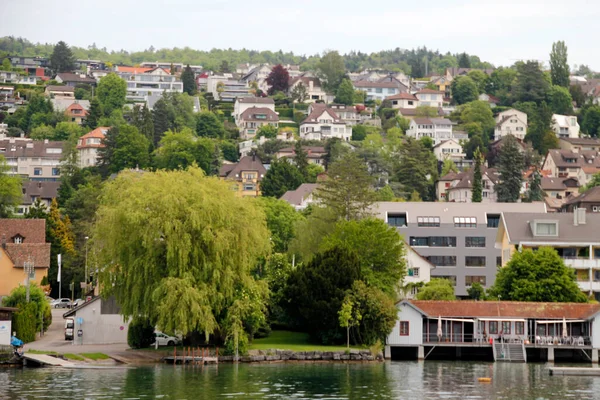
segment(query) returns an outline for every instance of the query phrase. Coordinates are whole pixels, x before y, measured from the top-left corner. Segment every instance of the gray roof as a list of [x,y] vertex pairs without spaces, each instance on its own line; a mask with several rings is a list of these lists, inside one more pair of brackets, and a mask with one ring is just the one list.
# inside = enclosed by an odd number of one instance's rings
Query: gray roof
[[244,171],[257,171],[258,175],[257,180],[260,182],[266,173],[266,169],[262,163],[259,157],[253,156],[245,156],[240,159],[238,163],[234,164],[225,164],[221,167],[220,171],[219,176],[226,178],[237,179],[241,180],[243,178],[239,175]]
[[593,203],[600,203],[600,186],[596,186],[587,190],[587,191],[580,195],[568,201],[567,204]]
[[73,87],[68,86],[48,85],[45,89],[49,92],[74,92],[75,88]]
[[[600,243],[600,238],[598,234],[598,226],[600,226],[600,214],[586,213],[586,223],[582,224],[574,225],[574,213],[510,213],[503,213],[503,223],[508,233],[509,240],[511,244],[517,244],[523,242],[542,242],[555,243],[559,242],[580,243]],[[535,221],[546,221],[550,222],[554,221],[558,222],[558,236],[534,236],[532,230],[532,223]]]
[[58,189],[61,183],[60,181],[23,181],[23,204],[29,205],[34,203],[31,201],[32,196],[38,197],[41,199],[45,199],[50,200],[58,197]]
[[600,146],[600,139],[596,138],[560,138],[559,140],[578,145],[589,145]]
[[251,103],[262,104],[274,104],[274,100],[272,98],[264,97],[244,97],[242,98],[238,98],[237,101],[238,103],[253,104]]
[[[37,141],[39,140],[30,141],[6,139],[2,139],[0,142],[0,154],[7,158],[16,157],[39,157],[55,159],[59,159],[63,157],[62,149],[65,142],[61,141]],[[61,149],[61,153],[48,153],[47,148],[57,149]]]
[[308,196],[317,188],[318,188],[319,184],[308,183],[304,183],[299,186],[296,190],[291,191],[287,191],[280,199],[286,201],[292,205],[296,205],[297,206],[301,205],[302,201]]
[[407,223],[415,223],[418,216],[433,216],[440,217],[441,223],[454,224],[454,217],[476,217],[479,224],[486,224],[486,214],[499,214],[504,212],[529,213],[546,213],[546,206],[544,202],[522,203],[496,203],[492,204],[480,203],[426,202],[377,202],[371,208],[372,212],[379,218],[385,219],[388,213],[405,213],[407,217]]
[[78,74],[70,73],[61,73],[57,74],[57,78],[59,78],[64,82],[72,82],[81,83],[96,84],[96,80],[92,78],[86,77],[82,77]]

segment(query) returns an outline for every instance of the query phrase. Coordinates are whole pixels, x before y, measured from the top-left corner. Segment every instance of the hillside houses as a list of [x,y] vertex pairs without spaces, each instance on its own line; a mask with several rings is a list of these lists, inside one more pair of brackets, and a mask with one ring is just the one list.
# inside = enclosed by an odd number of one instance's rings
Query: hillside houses
[[[438,201],[472,203],[473,176],[474,172],[472,168],[471,170],[459,173],[451,172],[440,178],[436,184],[436,196]],[[497,202],[497,195],[494,188],[501,178],[498,172],[495,168],[488,168],[482,165],[481,169],[482,179],[482,203],[493,203]]]
[[575,152],[569,150],[555,149],[551,149],[546,156],[542,169],[549,170],[552,177],[564,178],[571,177],[576,178],[581,186],[586,185],[593,175],[600,172],[600,153],[596,151],[590,151],[582,150]]
[[494,133],[494,140],[499,140],[507,135],[511,135],[520,140],[524,140],[527,130],[528,122],[526,113],[513,109],[509,109],[498,114],[495,119],[496,121],[496,125]]
[[323,140],[331,138],[338,138],[344,141],[349,141],[352,136],[352,126],[341,119],[332,108],[320,103],[315,103],[308,108],[309,115],[300,123],[299,133],[301,138],[309,140]]

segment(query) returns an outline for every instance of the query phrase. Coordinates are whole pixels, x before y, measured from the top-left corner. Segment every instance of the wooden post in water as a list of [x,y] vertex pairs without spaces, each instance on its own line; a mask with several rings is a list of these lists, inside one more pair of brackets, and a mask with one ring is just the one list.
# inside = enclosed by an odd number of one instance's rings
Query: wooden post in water
[[173,347],[173,365],[177,364],[177,347]]

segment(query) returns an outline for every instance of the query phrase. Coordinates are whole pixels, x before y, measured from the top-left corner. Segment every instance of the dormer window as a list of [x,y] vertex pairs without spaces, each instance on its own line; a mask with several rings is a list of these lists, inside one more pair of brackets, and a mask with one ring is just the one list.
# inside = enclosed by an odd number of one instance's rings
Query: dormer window
[[550,236],[554,237],[558,236],[558,221],[534,221],[532,225],[533,231],[534,236]]
[[13,243],[18,244],[22,244],[23,242],[24,237],[18,234],[17,235],[13,237]]

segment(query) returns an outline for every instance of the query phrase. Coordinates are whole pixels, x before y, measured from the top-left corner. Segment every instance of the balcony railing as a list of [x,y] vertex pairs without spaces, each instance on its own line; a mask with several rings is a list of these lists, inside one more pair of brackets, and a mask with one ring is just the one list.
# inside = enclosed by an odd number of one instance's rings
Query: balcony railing
[[577,283],[580,289],[585,292],[590,292],[588,291],[596,292],[600,292],[600,281],[594,281],[590,282],[589,280],[585,281],[577,281]]
[[579,258],[573,257],[563,257],[563,260],[566,266],[577,269],[600,269],[600,259]]

